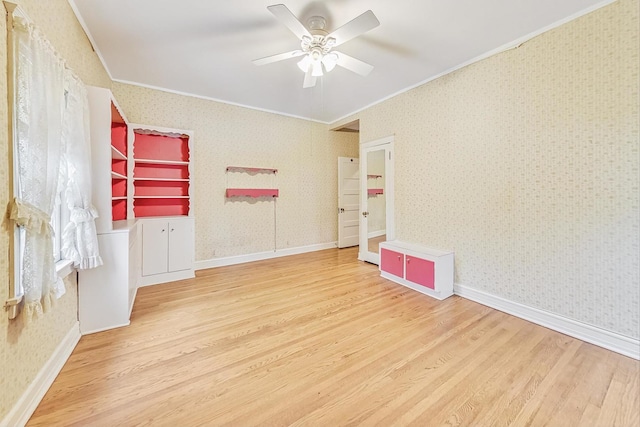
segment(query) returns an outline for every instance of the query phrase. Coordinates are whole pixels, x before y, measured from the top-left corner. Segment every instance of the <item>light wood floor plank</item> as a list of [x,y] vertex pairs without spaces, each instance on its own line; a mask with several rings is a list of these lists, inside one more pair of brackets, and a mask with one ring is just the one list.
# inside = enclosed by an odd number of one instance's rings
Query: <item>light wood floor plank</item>
[[357,248],[324,251],[202,271],[193,279],[139,289],[129,327],[82,337],[73,354],[31,418],[29,426],[215,426],[444,425],[475,426],[523,425],[596,426],[639,426],[639,362],[458,297],[438,301],[381,278],[376,266],[356,261]]

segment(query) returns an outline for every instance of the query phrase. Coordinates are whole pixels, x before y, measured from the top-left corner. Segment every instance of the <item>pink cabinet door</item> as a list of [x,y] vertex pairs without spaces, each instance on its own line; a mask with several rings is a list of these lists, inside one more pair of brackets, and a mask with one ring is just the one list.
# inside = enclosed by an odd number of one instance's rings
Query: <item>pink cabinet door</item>
[[387,249],[381,248],[380,252],[381,266],[381,270],[393,275],[397,276],[401,278],[404,277],[404,254],[393,251]]
[[434,284],[434,262],[414,257],[408,255],[406,258],[406,280],[413,282],[431,289],[435,289]]

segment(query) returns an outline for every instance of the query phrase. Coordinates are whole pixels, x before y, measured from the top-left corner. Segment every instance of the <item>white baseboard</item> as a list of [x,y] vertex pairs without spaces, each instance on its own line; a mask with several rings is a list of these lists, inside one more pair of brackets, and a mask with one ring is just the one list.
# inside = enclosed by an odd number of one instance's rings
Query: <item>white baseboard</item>
[[68,359],[81,337],[78,321],[76,322],[60,343],[51,356],[40,370],[32,382],[27,388],[13,407],[0,423],[2,427],[13,427],[26,425],[29,419],[54,381],[60,371]]
[[386,234],[386,230],[382,229],[384,230],[380,230],[371,232],[368,233],[368,237],[369,239],[382,236]]
[[600,328],[546,311],[522,304],[463,285],[454,284],[454,293],[462,297],[532,322],[562,333],[635,359],[640,359],[640,340],[628,337]]
[[184,270],[173,272],[152,275],[146,276],[141,276],[138,281],[138,288],[160,284],[169,282],[194,278],[195,276],[194,270],[190,269],[188,270]]
[[322,250],[336,248],[338,243],[334,241],[326,243],[304,246],[257,253],[242,255],[218,258],[207,260],[196,261],[195,266],[195,270],[199,270],[219,267],[233,265],[250,262],[306,253]]

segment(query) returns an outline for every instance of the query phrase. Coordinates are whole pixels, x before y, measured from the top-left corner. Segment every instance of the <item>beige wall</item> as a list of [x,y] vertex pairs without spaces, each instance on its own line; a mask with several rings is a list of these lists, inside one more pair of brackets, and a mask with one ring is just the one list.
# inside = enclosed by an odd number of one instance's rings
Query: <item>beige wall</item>
[[[71,276],[65,281],[67,292],[41,320],[27,324],[22,317],[10,322],[3,310],[0,317],[0,421],[8,413],[35,377],[41,368],[77,320],[77,294],[75,276]],[[66,0],[23,0],[18,2],[31,19],[47,37],[54,47],[72,69],[87,83],[108,87],[111,83],[97,56],[93,52],[89,43]],[[8,296],[7,284],[9,280],[8,257],[9,231],[5,220],[0,231],[0,284],[0,303],[4,303]],[[0,99],[7,100],[6,75],[6,21],[3,17],[0,22]],[[3,154],[0,158],[0,206],[7,206],[9,199],[9,157]],[[0,128],[7,129],[7,102],[0,102]],[[8,153],[8,141],[7,132],[0,132],[0,153]]]
[[[363,142],[396,133],[396,213],[398,238],[456,251],[456,282],[633,337],[638,337],[639,206],[638,101],[638,0],[620,0],[613,4],[543,35],[510,52],[503,53],[394,98],[359,114]],[[337,156],[357,156],[356,135],[328,132],[325,125],[116,83],[113,91],[131,121],[195,130],[194,165],[194,204],[197,232],[196,253],[199,260],[273,249],[273,202],[225,202],[223,196],[227,178],[223,169],[230,164],[279,168],[277,182],[283,196],[278,199],[276,247],[284,248],[336,240]],[[11,323],[0,315],[0,420],[6,415],[75,321],[77,298],[74,281],[67,281],[67,293],[42,322],[26,325],[21,319]],[[65,0],[22,0],[21,5],[86,84],[108,87],[112,85]],[[6,24],[0,19],[0,99],[6,99]],[[0,230],[0,281],[7,284],[9,235],[6,227]],[[7,156],[0,157],[0,206],[6,206],[9,198]],[[7,129],[6,103],[0,103],[0,127]],[[8,152],[7,132],[0,132],[0,152]],[[0,302],[7,298],[7,286],[0,286]]]
[[[310,122],[204,100],[119,84],[115,84],[114,93],[129,120],[139,123],[194,130],[194,195],[193,206],[196,218],[196,259],[202,259],[272,250],[275,243],[279,249],[336,241],[337,234],[337,156],[358,156],[358,135],[328,131],[328,126]],[[41,321],[26,324],[22,318],[9,322],[5,315],[0,316],[3,337],[0,341],[0,420],[4,417],[23,393],[77,319],[77,295],[75,278],[68,278],[67,293]],[[65,0],[25,0],[20,3],[31,19],[47,37],[58,52],[86,84],[111,88],[112,83]],[[226,181],[225,169],[228,165],[273,167],[279,170],[275,183],[282,193],[277,202],[277,233],[274,233],[274,202],[228,202],[223,198]],[[5,284],[9,278],[8,259],[9,235],[6,226],[0,231],[0,280]],[[5,155],[0,161],[0,206],[6,206],[9,200],[9,159]],[[6,51],[3,47],[0,51],[0,98],[6,99]],[[0,123],[7,128],[6,103],[0,103]],[[6,46],[6,23],[2,19],[0,26],[0,45]],[[7,133],[0,133],[0,151],[8,152]],[[7,288],[3,285],[0,289],[0,302],[7,299]],[[258,176],[261,185],[266,177]]]
[[[118,83],[113,83],[114,94],[130,122],[182,129],[194,130],[193,155],[192,208],[195,216],[196,232],[196,260],[208,260],[213,258],[253,253],[281,249],[337,241],[337,160],[339,156],[356,157],[358,153],[358,134],[343,132],[329,132],[326,125],[221,103]],[[230,187],[278,187],[281,193],[277,201],[253,201],[224,199],[226,184]],[[225,174],[226,166],[268,167],[279,169],[276,177],[265,175]],[[274,206],[277,221],[274,228]]]
[[363,143],[395,133],[395,205],[397,238],[437,248],[455,250],[457,283],[632,337],[639,338],[639,246],[639,79],[638,0],[621,0],[533,39],[517,49],[497,55],[398,96],[358,114]]

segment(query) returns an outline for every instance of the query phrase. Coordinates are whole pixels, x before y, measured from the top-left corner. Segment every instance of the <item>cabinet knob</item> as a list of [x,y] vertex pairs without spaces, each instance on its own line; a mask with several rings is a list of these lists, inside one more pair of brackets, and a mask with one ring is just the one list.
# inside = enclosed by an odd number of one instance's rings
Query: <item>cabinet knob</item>
[[407,263],[410,263],[410,258],[407,258]]
[[173,228],[169,231],[173,232],[174,230],[174,228]]
[[161,232],[165,232],[165,229],[162,229]]
[[399,261],[401,258],[401,257],[399,254],[397,258],[398,258]]

